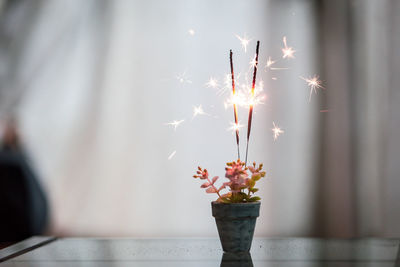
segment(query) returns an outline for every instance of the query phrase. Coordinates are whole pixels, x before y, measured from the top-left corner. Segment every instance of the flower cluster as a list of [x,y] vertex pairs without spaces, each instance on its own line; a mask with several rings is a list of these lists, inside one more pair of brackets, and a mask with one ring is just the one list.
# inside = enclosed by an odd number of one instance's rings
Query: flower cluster
[[[227,164],[225,177],[229,179],[229,181],[224,183],[218,188],[214,184],[218,180],[218,176],[216,176],[210,180],[209,175],[207,170],[198,166],[197,175],[192,176],[195,178],[199,178],[206,181],[201,186],[201,188],[206,188],[206,193],[216,193],[219,197],[217,201],[228,203],[233,203],[254,202],[260,200],[260,198],[252,195],[259,190],[255,186],[256,182],[266,175],[265,171],[261,171],[263,166],[261,163],[257,168],[255,163],[251,166],[246,167],[244,162],[238,161],[228,162]],[[219,191],[228,188],[228,192],[221,195]]]

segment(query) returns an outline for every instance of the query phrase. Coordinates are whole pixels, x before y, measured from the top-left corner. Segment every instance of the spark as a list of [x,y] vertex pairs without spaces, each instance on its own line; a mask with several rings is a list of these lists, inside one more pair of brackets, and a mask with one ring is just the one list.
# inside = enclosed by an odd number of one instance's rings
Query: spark
[[277,80],[277,77],[273,77],[270,79],[274,80]]
[[300,75],[300,78],[304,80],[310,88],[309,101],[311,101],[311,97],[313,92],[315,92],[316,95],[317,93],[317,89],[320,88],[325,88],[322,86],[322,82],[319,80],[319,76],[315,75],[314,76],[307,78],[301,77]]
[[290,68],[270,67],[277,62],[279,61],[277,60],[272,60],[270,56],[269,55],[267,62],[267,63],[265,67],[265,69],[276,70],[286,70]]
[[273,60],[272,60],[270,56],[268,58],[266,67],[269,68],[275,63],[277,62]]
[[294,53],[297,51],[292,48],[294,47],[288,47],[287,44],[286,36],[284,36],[283,39],[284,47],[282,48],[283,58],[294,58]]
[[176,154],[176,150],[175,150],[169,155],[168,160],[171,160],[174,156]]
[[232,131],[232,133],[234,133],[240,129],[241,128],[245,126],[239,123],[241,122],[236,123],[234,122],[230,122],[231,125],[232,126],[227,129],[228,131]]
[[212,77],[211,77],[206,84],[207,87],[212,88],[217,88],[218,86],[218,80]]
[[194,36],[195,32],[193,29],[189,29],[188,32],[191,36]]
[[252,60],[249,62],[250,68],[256,67],[257,64],[256,57],[255,55]]
[[180,121],[175,120],[174,121],[166,123],[165,124],[165,125],[169,125],[174,126],[174,127],[175,132],[177,128],[182,122],[183,124],[184,120],[178,120]]
[[193,115],[192,119],[198,115],[207,115],[209,114],[205,113],[202,107],[202,105],[198,105],[200,106],[195,107],[197,106],[193,106]]
[[176,79],[181,83],[183,84],[186,83],[191,84],[192,82],[193,81],[189,80],[186,74],[186,71],[180,74],[176,75]]
[[247,52],[247,47],[249,43],[252,40],[247,38],[249,37],[247,37],[246,34],[242,37],[240,37],[240,36],[236,34],[235,36],[239,39],[243,48],[246,54]]
[[280,134],[284,133],[284,131],[280,128],[276,126],[274,122],[273,123],[274,128],[272,128],[272,130],[274,134],[274,141],[278,138]]

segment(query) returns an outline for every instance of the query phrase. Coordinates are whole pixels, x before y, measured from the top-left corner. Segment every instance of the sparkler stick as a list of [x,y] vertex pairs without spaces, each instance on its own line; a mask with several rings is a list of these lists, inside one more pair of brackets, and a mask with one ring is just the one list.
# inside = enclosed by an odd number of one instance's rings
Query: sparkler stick
[[[254,95],[256,80],[257,67],[258,63],[259,47],[259,41],[257,41],[256,52],[255,61],[254,65],[253,78],[251,92],[251,97],[253,101],[254,99]],[[246,151],[245,162],[245,166],[247,166],[248,149],[249,141],[250,134],[251,130],[252,117],[253,111],[253,103],[250,103],[249,115],[248,120],[247,139]]]
[[[234,76],[233,63],[232,54],[232,50],[230,50],[230,61],[231,75],[232,83],[233,99],[235,96],[235,83]],[[237,126],[236,131],[236,140],[237,146],[238,158],[240,161],[240,157],[239,138],[239,130]],[[238,126],[238,116],[237,107],[236,103],[233,103],[234,111],[234,115],[235,125]]]

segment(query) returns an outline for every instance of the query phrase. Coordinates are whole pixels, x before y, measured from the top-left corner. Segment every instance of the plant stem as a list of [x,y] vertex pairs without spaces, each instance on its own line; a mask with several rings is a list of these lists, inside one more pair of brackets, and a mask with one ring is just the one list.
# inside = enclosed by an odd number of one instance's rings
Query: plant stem
[[208,177],[207,180],[215,190],[217,194],[219,197],[220,199],[221,197],[218,190],[210,180]]

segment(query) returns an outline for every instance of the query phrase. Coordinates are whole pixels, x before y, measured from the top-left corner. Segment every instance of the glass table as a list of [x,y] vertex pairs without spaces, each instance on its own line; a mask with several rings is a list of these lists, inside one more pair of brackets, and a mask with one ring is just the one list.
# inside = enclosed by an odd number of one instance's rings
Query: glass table
[[55,266],[59,267],[70,266],[144,266],[148,267],[157,266],[169,267],[176,266],[183,266],[187,267],[196,266],[240,266],[293,267],[308,266],[312,267],[321,266],[384,266],[400,267],[399,251],[400,239],[325,239],[303,238],[254,238],[251,251],[247,254],[224,254],[222,250],[218,239],[201,238],[165,239],[138,239],[120,238],[116,239],[94,238],[66,238],[34,237],[4,249],[0,251],[0,265],[6,267],[11,266],[16,267]]

